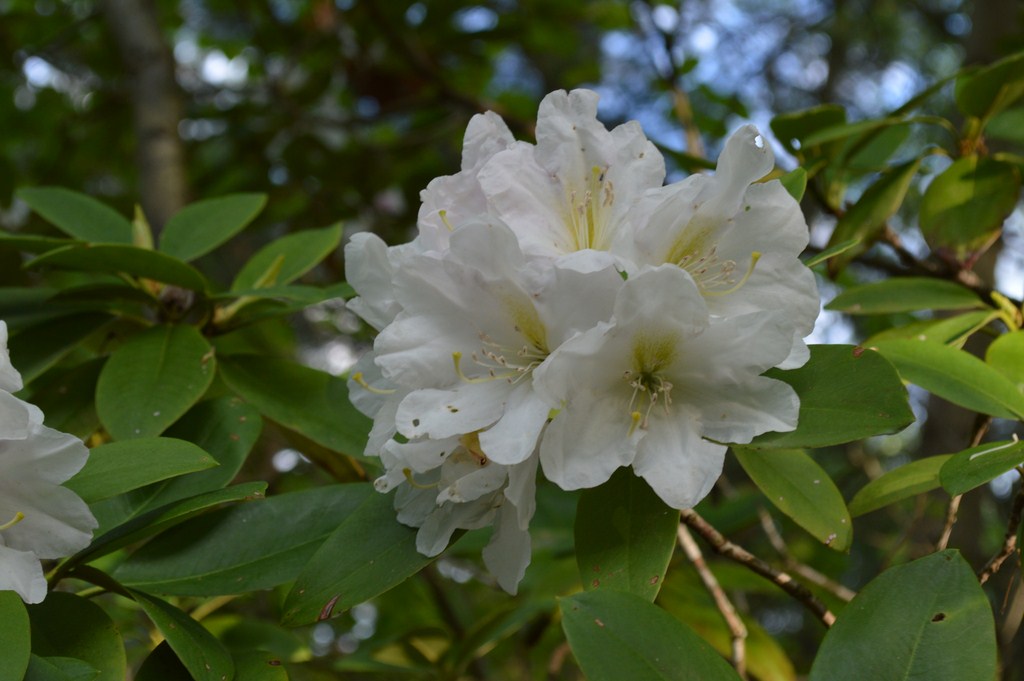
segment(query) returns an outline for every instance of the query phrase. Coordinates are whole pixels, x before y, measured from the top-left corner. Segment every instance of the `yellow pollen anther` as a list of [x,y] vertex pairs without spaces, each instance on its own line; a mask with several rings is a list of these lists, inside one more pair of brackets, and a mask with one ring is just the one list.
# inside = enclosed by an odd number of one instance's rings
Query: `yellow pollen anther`
[[15,516],[8,522],[0,526],[0,532],[11,528],[21,522],[25,517],[23,513],[19,511],[15,513]]
[[454,231],[454,228],[447,218],[447,210],[440,210],[438,214],[442,222],[449,231],[452,232]]
[[438,483],[426,484],[419,483],[414,480],[412,471],[409,467],[402,470],[404,476],[409,484],[416,489],[430,489],[438,487]]
[[630,427],[628,431],[628,435],[632,435],[637,427],[643,419],[643,415],[638,411],[633,411],[631,414],[631,423]]
[[381,389],[371,386],[365,379],[361,371],[352,375],[352,380],[358,384],[361,387],[374,394],[383,395],[391,395],[397,391],[393,389]]

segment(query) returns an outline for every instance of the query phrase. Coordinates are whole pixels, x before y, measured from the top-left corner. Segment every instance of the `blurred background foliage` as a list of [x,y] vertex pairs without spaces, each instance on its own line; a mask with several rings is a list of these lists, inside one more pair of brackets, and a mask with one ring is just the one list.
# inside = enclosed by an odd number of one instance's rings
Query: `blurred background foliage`
[[[224,284],[261,245],[294,230],[344,222],[346,233],[370,229],[395,244],[413,233],[419,192],[432,178],[458,170],[462,133],[471,114],[490,109],[501,113],[519,138],[530,139],[538,100],[554,88],[591,87],[601,93],[601,118],[610,126],[635,117],[665,153],[673,180],[708,165],[728,133],[747,119],[767,131],[773,115],[826,103],[843,105],[850,121],[884,114],[967,65],[986,63],[1024,47],[1024,6],[1017,0],[690,0],[491,0],[487,2],[376,0],[0,0],[0,227],[44,235],[52,230],[13,196],[17,187],[59,185],[90,193],[128,216],[139,201],[156,229],[188,201],[235,192],[266,192],[269,207],[247,234],[200,262],[205,273]],[[256,642],[288,659],[314,659],[296,678],[333,678],[328,670],[349,669],[353,679],[387,661],[428,679],[442,668],[453,678],[579,678],[548,606],[551,596],[569,591],[578,580],[572,554],[573,497],[541,488],[534,533],[535,562],[515,603],[483,583],[471,557],[482,543],[471,533],[439,564],[366,606],[299,634],[275,626],[274,597],[253,597],[211,615],[209,622],[226,641]],[[857,520],[854,554],[839,556],[765,511],[759,493],[734,464],[702,512],[716,527],[758,553],[784,563],[790,555],[855,589],[886,565],[927,553],[947,508],[938,494]],[[752,675],[763,680],[790,679],[808,669],[823,632],[794,603],[748,573],[714,561],[720,580],[750,616]],[[921,422],[904,433],[816,455],[847,497],[881,472],[921,455],[962,450],[973,426],[965,412],[915,392]],[[339,304],[311,307],[292,327],[272,322],[258,328],[267,347],[336,373],[348,367],[364,333]],[[1001,543],[1012,480],[965,500],[952,542],[977,566]],[[270,434],[247,476],[270,481],[273,492],[320,484],[332,477],[306,459],[323,460],[313,444]],[[692,570],[672,570],[659,602],[707,637],[728,646],[727,633]],[[1019,297],[1024,221],[1018,208],[1004,228],[1003,239],[975,269]],[[849,342],[877,332],[830,313],[815,334],[818,341]],[[1024,678],[1024,644],[1018,629],[1000,632],[1007,680]],[[803,203],[812,227],[812,246],[825,246],[835,220],[810,190]],[[14,251],[0,248],[0,287],[25,283]],[[340,250],[305,279],[316,284],[344,279]],[[998,603],[1014,578],[1007,569],[992,582],[998,623],[1005,608],[1022,608],[1021,592],[1010,604]],[[930,99],[928,112],[957,120],[950,87]],[[862,265],[846,271],[850,281],[877,278],[885,271]],[[797,162],[776,144],[780,165],[789,170]],[[1001,128],[1010,141],[1023,135],[1010,121]],[[912,190],[904,206],[912,214],[921,192]],[[780,546],[777,523],[790,544]],[[823,281],[825,300],[835,292]],[[1003,144],[993,130],[990,146]]]

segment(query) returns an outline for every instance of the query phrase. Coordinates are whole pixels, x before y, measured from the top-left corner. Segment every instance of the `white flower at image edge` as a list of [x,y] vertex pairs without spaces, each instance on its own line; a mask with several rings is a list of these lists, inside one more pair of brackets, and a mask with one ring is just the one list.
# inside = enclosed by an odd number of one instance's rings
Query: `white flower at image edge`
[[760,433],[795,429],[800,401],[790,385],[759,375],[783,361],[791,351],[792,331],[783,314],[755,313],[734,318],[712,320],[700,292],[688,273],[673,265],[663,265],[631,277],[620,289],[611,319],[563,343],[534,374],[535,388],[562,409],[548,427],[539,448],[544,475],[564,489],[590,488],[604,483],[619,466],[631,466],[670,507],[691,508],[707,494],[722,470],[726,443],[746,443]]
[[87,506],[75,493],[60,485],[83,467],[88,457],[88,449],[76,438],[43,425],[43,414],[39,409],[9,394],[21,388],[21,378],[9,361],[6,324],[0,320],[0,590],[15,590],[26,603],[39,603],[46,597],[47,587],[40,561],[68,556],[88,545],[97,523]]

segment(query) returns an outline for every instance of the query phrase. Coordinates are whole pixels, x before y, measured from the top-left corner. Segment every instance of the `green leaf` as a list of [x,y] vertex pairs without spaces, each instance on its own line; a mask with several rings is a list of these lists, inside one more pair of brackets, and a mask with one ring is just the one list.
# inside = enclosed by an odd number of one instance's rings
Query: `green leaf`
[[107,358],[98,358],[78,365],[65,372],[51,372],[33,383],[30,401],[43,411],[46,425],[57,430],[67,432],[84,439],[97,430],[99,423],[94,404],[95,388],[98,376]]
[[160,325],[147,330],[131,338],[113,353],[101,372],[97,385],[96,408],[101,421],[115,439],[128,439],[157,436],[177,420],[202,397],[213,380],[216,364],[211,346],[195,327],[187,325]]
[[356,410],[349,401],[346,381],[324,372],[302,366],[288,360],[252,355],[222,356],[219,363],[220,375],[231,389],[254,406],[266,417],[302,434],[317,443],[334,451],[358,458],[362,455],[371,424],[370,420]]
[[238,653],[234,655],[236,678],[240,681],[289,681],[289,676],[280,659],[269,653],[257,651]]
[[897,212],[901,205],[920,164],[920,159],[915,159],[909,162],[893,167],[883,174],[839,220],[827,245],[832,247],[852,239],[859,239],[860,243],[833,257],[829,262],[829,272],[834,276],[843,269],[853,259],[867,250],[883,229],[887,221]]
[[[190,678],[189,673],[165,639],[146,657],[135,676],[133,681],[179,681]],[[240,681],[245,681],[245,677],[239,675],[236,667],[236,678]]]
[[935,250],[952,252],[958,260],[964,261],[985,250],[998,237],[1004,221],[1016,206],[1021,188],[1020,172],[1014,164],[989,158],[972,156],[959,159],[936,177],[928,186],[922,199],[919,218],[921,231],[929,245]]
[[296,302],[310,305],[336,298],[348,299],[355,296],[355,291],[349,284],[343,282],[324,287],[300,285],[278,285],[261,288],[229,291],[211,295],[212,300],[227,300],[248,297],[263,299],[273,299],[290,302]]
[[84,241],[115,244],[130,244],[132,240],[131,223],[125,218],[108,206],[87,195],[57,187],[40,187],[36,188],[22,188],[15,194],[42,217],[68,235]]
[[994,622],[989,601],[970,567],[957,551],[948,550],[887,570],[872,581],[839,614],[835,623],[826,634],[812,667],[809,681],[907,681],[915,679],[942,681],[986,680],[995,678],[997,657]]
[[118,566],[113,575],[124,584],[156,593],[203,596],[241,593],[272,587],[295,579],[327,537],[357,509],[363,496],[362,485],[337,485],[309,489],[275,496],[263,502],[225,508],[181,524],[150,541]]
[[201,201],[188,205],[169,219],[163,229],[160,240],[159,250],[184,261],[191,261],[213,250],[244,229],[263,210],[267,200],[266,194],[235,194]]
[[416,550],[416,529],[402,525],[396,520],[392,496],[377,493],[370,484],[356,483],[343,486],[345,496],[352,509],[317,551],[306,563],[285,600],[281,622],[289,626],[313,623],[343,612],[355,605],[375,597],[403,581],[437,559],[423,555]]
[[806,190],[807,182],[807,171],[802,167],[798,167],[779,178],[780,182],[789,194],[797,201],[801,201]]
[[200,272],[184,262],[160,252],[124,245],[93,245],[85,244],[69,246],[52,250],[26,263],[25,268],[49,267],[79,271],[105,272],[113,274],[122,273],[178,286],[189,290],[202,291],[209,289],[209,283]]
[[28,666],[31,647],[30,640],[29,618],[21,598],[14,591],[0,591],[0,652],[0,679],[18,680],[23,677]]
[[940,471],[940,480],[942,485],[951,496],[959,495],[976,488],[1009,471],[1024,463],[1024,442],[1014,441],[1001,441],[982,445],[954,454],[952,458],[944,464]]
[[740,464],[773,505],[830,548],[843,552],[848,551],[852,540],[852,524],[848,510],[842,496],[827,473],[801,449],[755,450],[734,446],[733,450]]
[[628,592],[652,601],[658,594],[675,546],[679,520],[679,511],[670,508],[652,491],[646,482],[627,468],[619,468],[608,481],[598,487],[584,490],[579,499],[575,523],[576,558],[584,589],[614,589]]
[[140,540],[154,535],[223,504],[237,501],[261,499],[268,483],[262,482],[249,482],[222,489],[211,491],[152,510],[136,517],[99,536],[89,546],[70,558],[68,563],[75,564],[87,563]]
[[1000,335],[987,349],[985,359],[986,363],[1014,383],[1019,391],[1024,392],[1024,330],[1019,330]]
[[88,337],[106,327],[114,319],[110,315],[86,312],[45,321],[25,329],[10,339],[9,348],[12,363],[18,368],[25,383],[29,383],[41,375],[82,344]]
[[262,419],[257,411],[251,406],[234,397],[222,397],[205,401],[196,405],[167,431],[166,435],[187,440],[197,445],[214,457],[219,465],[213,468],[175,478],[134,493],[131,499],[140,503],[136,512],[152,509],[178,500],[223,487],[235,478],[256,442],[262,429]]
[[116,625],[102,608],[93,602],[67,592],[50,592],[42,603],[28,606],[31,628],[32,652],[42,657],[67,657],[80,659],[99,671],[96,681],[124,681],[128,672],[123,641]]
[[243,267],[232,284],[232,290],[251,289],[276,261],[283,256],[281,266],[274,283],[278,285],[290,283],[311,269],[335,250],[340,243],[342,232],[340,223],[321,229],[300,231],[276,240],[261,249]]
[[967,352],[939,343],[914,339],[910,340],[889,340],[876,343],[873,347],[895,365],[903,379],[949,401],[971,410],[998,417],[1015,419],[1024,418],[1024,394],[1018,391],[1014,383],[994,368]]
[[914,461],[894,469],[873,480],[858,491],[849,504],[849,509],[852,516],[857,517],[897,502],[940,487],[940,470],[952,455],[940,455]]
[[710,646],[685,625],[660,608],[633,594],[610,590],[596,590],[577,594],[559,601],[563,627],[570,646],[586,677],[591,681],[735,681],[740,678],[729,664]]
[[795,389],[800,399],[799,423],[794,431],[783,433],[766,433],[754,439],[749,447],[812,448],[840,444],[870,436],[897,432],[913,422],[914,416],[909,406],[907,392],[894,368],[880,355],[844,345],[811,345],[811,358],[803,367],[789,371],[770,370],[766,375],[786,382]]
[[960,346],[969,336],[983,328],[998,317],[998,313],[990,308],[984,310],[970,312],[946,318],[914,322],[889,328],[874,335],[861,344],[865,347],[871,347],[882,341],[900,339],[916,339]]
[[99,671],[84,661],[72,658],[62,657],[42,657],[32,654],[24,681],[91,681],[98,677]]
[[828,104],[800,111],[778,115],[771,122],[771,127],[776,137],[788,152],[799,158],[813,158],[822,154],[821,145],[805,144],[802,143],[818,131],[845,123],[846,117],[844,109],[837,105]]
[[850,314],[886,314],[924,310],[949,310],[987,307],[974,292],[954,282],[924,277],[897,277],[851,288],[841,293],[824,307],[829,310],[841,311]]
[[964,114],[984,119],[989,118],[1012,104],[1024,94],[1024,53],[1017,53],[982,68],[963,73],[956,81],[955,98],[957,105]]
[[187,441],[164,437],[160,438],[141,438],[127,441],[106,443],[92,449],[85,467],[64,484],[77,494],[88,504],[123,493],[168,478],[218,466],[217,461],[201,448]]
[[131,590],[131,594],[163,636],[171,648],[195,681],[230,681],[236,676],[233,660],[222,644],[198,622],[177,608],[162,600],[139,591]]
[[825,249],[816,255],[807,259],[804,264],[808,267],[813,267],[831,258],[852,248],[861,242],[861,238],[853,238]]
[[14,234],[0,230],[0,247],[7,247],[24,252],[38,254],[77,243],[71,239],[49,237],[34,235]]

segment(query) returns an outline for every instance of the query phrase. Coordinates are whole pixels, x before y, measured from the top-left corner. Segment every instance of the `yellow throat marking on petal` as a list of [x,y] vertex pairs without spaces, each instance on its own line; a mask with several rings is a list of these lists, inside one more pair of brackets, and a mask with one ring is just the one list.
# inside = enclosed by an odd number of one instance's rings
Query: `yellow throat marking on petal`
[[673,334],[640,332],[634,337],[632,358],[634,373],[641,375],[648,374],[653,375],[658,373],[674,361],[677,351],[677,339]]
[[533,305],[510,296],[504,301],[509,314],[513,321],[515,330],[521,334],[535,349],[544,355],[549,354],[546,335],[546,329]]
[[11,520],[4,524],[0,526],[0,531],[8,530],[16,525],[22,521],[26,517],[22,512],[18,511]]
[[[674,385],[660,374],[674,362],[677,351],[676,338],[670,334],[649,334],[641,332],[634,338],[633,351],[633,369],[625,371],[623,377],[633,391],[627,408],[630,415],[630,423],[628,435],[632,435],[638,426],[642,429],[648,429],[650,416],[655,406],[660,402],[666,414],[670,413],[669,408],[672,403],[671,394]],[[644,400],[648,403],[643,407]]]
[[598,166],[593,166],[585,184],[585,188],[582,193],[574,189],[570,191],[567,198],[568,208],[566,223],[571,237],[570,243],[577,250],[593,249],[606,250],[610,245],[610,235],[606,233],[606,219],[603,212],[614,203],[614,186],[611,180],[606,179],[608,169]]

